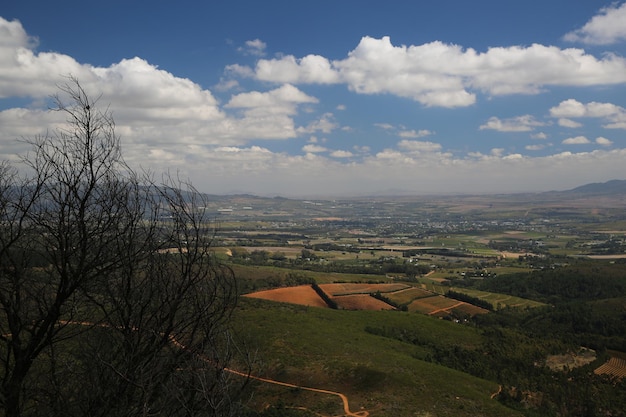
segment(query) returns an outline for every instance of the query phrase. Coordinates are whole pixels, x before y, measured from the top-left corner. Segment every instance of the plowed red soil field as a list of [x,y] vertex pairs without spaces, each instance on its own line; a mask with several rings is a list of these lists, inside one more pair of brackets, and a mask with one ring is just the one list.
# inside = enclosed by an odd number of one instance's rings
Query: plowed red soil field
[[347,310],[391,310],[395,308],[390,305],[367,294],[356,294],[354,295],[349,295],[333,297],[332,299],[336,302],[340,309]]
[[257,298],[281,302],[285,302],[302,305],[318,307],[328,307],[326,303],[324,302],[310,285],[304,285],[300,286],[280,288],[253,293],[245,295],[246,297]]

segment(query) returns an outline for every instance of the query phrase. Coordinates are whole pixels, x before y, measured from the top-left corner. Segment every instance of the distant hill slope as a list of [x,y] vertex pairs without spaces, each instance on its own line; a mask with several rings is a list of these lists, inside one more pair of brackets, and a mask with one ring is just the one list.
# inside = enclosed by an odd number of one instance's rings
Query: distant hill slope
[[600,183],[591,183],[580,186],[570,190],[565,191],[565,193],[572,194],[604,195],[626,194],[626,180],[611,180],[606,182]]

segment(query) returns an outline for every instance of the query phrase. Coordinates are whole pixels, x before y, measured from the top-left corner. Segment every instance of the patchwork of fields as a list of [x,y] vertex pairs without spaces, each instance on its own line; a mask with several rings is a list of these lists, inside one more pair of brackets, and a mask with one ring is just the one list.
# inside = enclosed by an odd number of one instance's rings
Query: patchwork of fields
[[[471,316],[484,313],[488,311],[469,303],[451,299],[437,293],[421,288],[399,283],[391,284],[334,283],[318,285],[326,295],[337,304],[338,309],[349,310],[391,310],[396,309],[400,306],[406,306],[408,311],[443,317],[455,312]],[[245,296],[248,297],[315,307],[329,308],[328,304],[320,296],[309,284],[291,287],[285,287],[251,293]],[[391,302],[388,302],[374,296],[378,293]]]

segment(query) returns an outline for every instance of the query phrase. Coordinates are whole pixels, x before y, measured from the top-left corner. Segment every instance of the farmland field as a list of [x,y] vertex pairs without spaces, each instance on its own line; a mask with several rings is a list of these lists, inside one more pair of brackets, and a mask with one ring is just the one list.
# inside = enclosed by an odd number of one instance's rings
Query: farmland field
[[258,292],[246,295],[246,297],[263,299],[272,301],[293,303],[294,304],[317,307],[328,307],[327,305],[313,289],[310,285],[300,285],[302,286],[280,288]]
[[605,363],[599,367],[594,370],[594,373],[600,375],[605,375],[618,378],[622,378],[626,377],[626,354],[621,352],[609,351],[610,359]]
[[411,287],[394,292],[387,295],[388,298],[397,303],[401,305],[410,303],[414,300],[422,298],[431,297],[434,295],[433,293],[424,289],[415,287]]
[[346,295],[331,297],[338,305],[339,309],[348,310],[392,310],[394,307],[367,294],[354,294],[350,295]]
[[423,313],[428,314],[432,312],[453,307],[455,305],[459,304],[459,301],[450,299],[440,295],[436,295],[431,297],[418,299],[410,303],[408,307],[409,311],[414,311]]
[[325,292],[331,296],[336,296],[356,294],[368,294],[377,292],[384,293],[389,293],[409,288],[409,286],[405,284],[371,284],[349,283],[336,283],[332,284],[321,284],[320,286]]
[[544,304],[536,301],[508,295],[488,292],[472,289],[451,287],[451,289],[457,292],[466,294],[471,296],[491,303],[495,309],[506,307],[523,308],[529,308],[543,306]]

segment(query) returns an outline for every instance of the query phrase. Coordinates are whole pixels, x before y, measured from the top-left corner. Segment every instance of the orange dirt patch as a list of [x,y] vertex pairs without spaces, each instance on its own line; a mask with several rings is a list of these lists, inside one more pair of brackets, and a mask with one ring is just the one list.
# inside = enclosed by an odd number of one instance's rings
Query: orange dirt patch
[[328,307],[326,303],[324,302],[310,285],[300,285],[302,286],[280,288],[253,293],[245,295],[246,297],[263,299],[268,300],[317,307]]
[[338,305],[339,309],[350,310],[392,310],[394,307],[367,294],[356,294],[352,295],[348,295],[333,297],[333,299]]
[[323,284],[319,285],[323,291],[332,296],[339,296],[357,294],[367,294],[374,293],[378,291],[382,293],[387,293],[401,290],[411,287],[405,284],[371,284],[349,283],[334,283],[332,284]]

